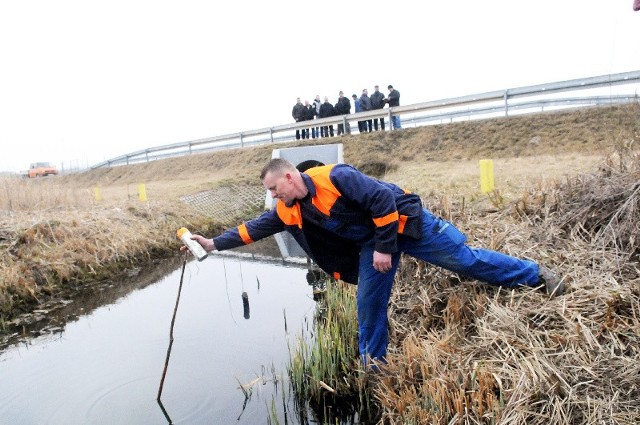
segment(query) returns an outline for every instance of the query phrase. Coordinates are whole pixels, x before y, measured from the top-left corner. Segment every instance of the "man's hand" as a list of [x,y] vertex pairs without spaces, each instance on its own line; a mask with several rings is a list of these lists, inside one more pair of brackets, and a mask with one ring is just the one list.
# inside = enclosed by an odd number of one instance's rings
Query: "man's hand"
[[373,265],[374,269],[380,272],[385,273],[391,270],[392,264],[392,255],[385,253],[381,253],[377,251],[374,251],[373,256]]
[[[212,239],[208,239],[200,235],[194,234],[196,235],[192,235],[191,239],[196,241],[208,252],[212,251],[216,249]],[[181,246],[180,251],[184,251],[189,249],[185,245]]]

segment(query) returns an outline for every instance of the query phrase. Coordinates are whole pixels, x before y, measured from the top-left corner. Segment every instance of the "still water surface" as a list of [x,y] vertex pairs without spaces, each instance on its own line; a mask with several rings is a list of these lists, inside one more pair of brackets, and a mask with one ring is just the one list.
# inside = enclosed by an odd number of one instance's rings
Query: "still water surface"
[[[187,262],[174,330],[174,340],[161,398],[165,413],[156,401],[169,343],[169,330],[178,291],[181,267],[153,284],[132,292],[113,303],[102,306],[66,325],[61,333],[38,337],[9,348],[0,354],[0,423],[11,424],[83,425],[90,424],[210,424],[265,424],[276,414],[280,423],[299,424],[287,386],[286,364],[289,358],[288,340],[292,346],[301,329],[310,326],[315,305],[304,267],[253,261],[242,257],[212,256],[201,262]],[[253,382],[248,401],[238,385]],[[242,298],[243,291],[247,293],[249,304],[249,319]]]

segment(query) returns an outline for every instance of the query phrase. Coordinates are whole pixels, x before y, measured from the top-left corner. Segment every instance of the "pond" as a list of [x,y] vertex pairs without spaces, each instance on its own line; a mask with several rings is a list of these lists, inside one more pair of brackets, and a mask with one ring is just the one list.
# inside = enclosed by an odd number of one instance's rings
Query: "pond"
[[99,306],[87,308],[87,313],[59,328],[6,348],[0,355],[0,415],[3,423],[64,425],[81,424],[228,424],[301,423],[294,410],[293,396],[288,391],[286,366],[289,360],[289,353],[302,329],[311,329],[315,306],[312,287],[306,283],[307,265],[259,261],[241,256],[213,255],[201,262],[189,261],[186,266],[173,332],[174,339],[162,391],[161,404],[156,401],[169,345],[169,331],[178,293],[182,267],[155,281]]

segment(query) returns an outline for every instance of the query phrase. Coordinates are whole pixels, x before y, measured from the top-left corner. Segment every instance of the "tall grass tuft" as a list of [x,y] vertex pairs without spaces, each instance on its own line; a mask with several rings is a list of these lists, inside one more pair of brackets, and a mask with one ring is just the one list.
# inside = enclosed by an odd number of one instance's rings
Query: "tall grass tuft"
[[40,211],[53,208],[58,209],[65,209],[91,206],[93,199],[89,190],[62,186],[56,183],[54,177],[34,180],[29,180],[15,177],[0,178],[0,211],[9,212],[36,211]]
[[334,420],[338,417],[351,416],[368,417],[373,415],[370,394],[367,383],[367,373],[362,370],[358,350],[358,331],[355,294],[355,286],[332,281],[327,283],[325,295],[318,303],[311,335],[300,334],[296,340],[295,347],[290,347],[290,363],[288,367],[292,389],[299,403],[305,407],[307,402],[313,410],[327,421]]

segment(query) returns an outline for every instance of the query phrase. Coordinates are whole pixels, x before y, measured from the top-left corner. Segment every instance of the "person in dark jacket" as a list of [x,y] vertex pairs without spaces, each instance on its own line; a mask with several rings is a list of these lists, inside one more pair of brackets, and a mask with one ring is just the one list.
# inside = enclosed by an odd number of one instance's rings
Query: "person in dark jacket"
[[[297,101],[292,110],[292,116],[296,123],[304,120],[304,106],[301,102],[299,97],[298,96]],[[298,129],[296,129],[296,140],[300,140],[301,136],[301,131]]]
[[[314,105],[309,103],[306,99],[305,101],[304,118],[305,121],[313,121],[316,115],[316,111]],[[309,129],[310,128],[305,128],[303,131],[302,138],[305,139],[309,139],[310,134]]]
[[469,277],[508,288],[543,286],[550,296],[560,295],[564,289],[563,281],[549,269],[529,260],[520,259],[498,252],[466,245],[466,237],[451,223],[423,208],[421,198],[393,184],[369,177],[348,164],[331,164],[309,168],[302,172],[288,161],[278,158],[270,161],[263,169],[260,177],[263,185],[277,201],[274,208],[253,219],[210,239],[197,235],[192,236],[206,251],[230,249],[245,245],[282,231],[288,231],[315,263],[330,276],[357,285],[357,312],[359,331],[359,351],[364,364],[376,368],[377,362],[385,362],[388,339],[388,324],[387,309],[395,274],[403,253]]
[[[335,116],[336,114],[334,106],[330,103],[327,96],[324,96],[324,101],[320,107],[319,118],[325,118]],[[321,127],[321,137],[334,137],[334,130],[333,125],[326,125]]]
[[[400,105],[400,92],[394,89],[393,85],[388,85],[389,94],[386,100],[390,108],[395,107]],[[392,129],[401,129],[401,123],[399,115],[392,115],[391,119]]]
[[[341,90],[339,93],[339,99],[335,105],[335,109],[336,115],[346,115],[350,114],[351,110],[351,104],[348,98],[344,96],[343,92]],[[345,134],[345,128],[344,123],[339,123],[337,126],[337,135]]]
[[[371,100],[368,95],[368,90],[364,88],[360,97],[360,102],[362,111],[368,111],[372,110],[372,105]],[[372,120],[370,119],[364,121],[364,132],[372,132]]]
[[[352,96],[354,104],[354,113],[357,113],[362,112],[362,108],[360,100],[355,93]],[[359,133],[363,133],[367,130],[364,130],[365,126],[366,125],[364,121],[359,121],[357,122],[358,126],[358,131]]]
[[[313,102],[313,105],[316,110],[316,117],[320,118],[320,107],[322,103],[322,102],[319,95],[316,95],[316,96]],[[318,126],[312,128],[312,138],[320,138],[320,130]]]
[[[371,104],[373,110],[383,109],[385,105],[385,99],[383,94],[379,90],[379,86],[375,84],[374,89],[374,93],[370,96]],[[383,132],[385,129],[385,124],[384,117],[379,118],[380,128]],[[378,131],[378,119],[373,119],[373,123],[375,131]]]

